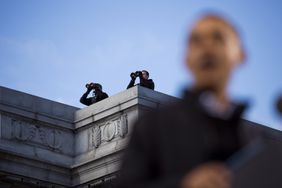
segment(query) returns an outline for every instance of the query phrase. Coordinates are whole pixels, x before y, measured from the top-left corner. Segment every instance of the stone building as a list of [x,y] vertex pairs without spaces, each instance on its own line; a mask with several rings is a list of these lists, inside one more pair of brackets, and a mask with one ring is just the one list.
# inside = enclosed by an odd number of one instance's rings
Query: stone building
[[[0,87],[0,188],[17,187],[21,188],[44,187],[56,188],[67,187],[114,187],[114,179],[116,178],[122,150],[125,146],[135,121],[144,112],[151,108],[157,108],[169,101],[179,100],[178,99],[158,92],[137,86],[117,94],[90,106],[82,109],[10,89],[4,87]],[[281,132],[264,127],[265,129],[281,136]],[[254,123],[245,121],[252,126],[261,126]]]
[[17,185],[17,187],[85,187],[98,186],[112,182],[120,160],[120,152],[124,147],[129,133],[134,122],[142,112],[149,108],[156,108],[165,101],[176,100],[176,98],[144,88],[138,87],[134,87],[88,107],[82,109],[45,99],[3,87],[0,87],[0,187],[9,187],[12,185]]

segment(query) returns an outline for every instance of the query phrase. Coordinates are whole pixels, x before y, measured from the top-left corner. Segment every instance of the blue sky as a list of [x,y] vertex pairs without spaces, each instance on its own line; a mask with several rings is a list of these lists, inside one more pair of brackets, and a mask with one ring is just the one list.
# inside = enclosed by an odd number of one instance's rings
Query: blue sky
[[275,112],[274,105],[275,97],[282,92],[282,81],[281,77],[282,67],[282,1],[266,0],[209,0],[171,0],[113,1],[105,0],[80,1],[62,0],[58,1],[52,0],[39,1],[35,0],[0,0],[0,85],[79,107],[83,107],[78,100],[85,90],[85,83],[91,81],[102,83],[107,93],[113,95],[124,90],[129,82],[129,73],[136,70],[145,69],[149,70],[152,78],[156,84],[156,90],[174,96],[181,96],[181,92],[185,86],[191,82],[191,75],[186,70],[183,64],[183,53],[188,28],[199,15],[208,10],[218,11],[227,15],[239,26],[248,56],[246,63],[236,70],[229,89],[234,98],[250,100],[251,105],[245,116],[247,119],[282,130],[282,121]]

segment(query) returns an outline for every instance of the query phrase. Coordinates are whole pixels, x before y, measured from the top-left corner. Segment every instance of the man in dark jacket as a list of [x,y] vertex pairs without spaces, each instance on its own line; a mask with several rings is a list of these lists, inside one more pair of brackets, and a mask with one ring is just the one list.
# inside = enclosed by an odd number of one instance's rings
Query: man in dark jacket
[[[108,97],[107,93],[103,92],[102,89],[102,85],[97,83],[89,83],[91,84],[86,84],[87,91],[84,93],[80,99],[80,102],[88,106],[95,103],[100,101]],[[91,91],[92,89],[93,91],[94,96],[92,97],[87,97]]]
[[140,79],[140,84],[138,85],[154,90],[154,83],[152,79],[149,79],[149,72],[145,70],[141,70],[143,71],[137,71],[134,73],[132,73],[130,74],[131,80],[128,86],[127,85],[127,89],[128,89],[134,86],[136,78],[139,77]]
[[239,36],[234,27],[224,19],[215,15],[206,15],[199,20],[193,27],[188,41],[185,62],[194,77],[194,82],[190,88],[184,92],[183,99],[176,103],[145,116],[138,121],[134,127],[131,139],[124,155],[119,182],[120,187],[127,188],[226,188],[231,186],[231,174],[232,164],[229,159],[244,146],[245,142],[241,137],[242,124],[241,117],[246,105],[243,103],[236,102],[231,100],[227,92],[228,82],[232,72],[236,67],[244,62],[244,53]]

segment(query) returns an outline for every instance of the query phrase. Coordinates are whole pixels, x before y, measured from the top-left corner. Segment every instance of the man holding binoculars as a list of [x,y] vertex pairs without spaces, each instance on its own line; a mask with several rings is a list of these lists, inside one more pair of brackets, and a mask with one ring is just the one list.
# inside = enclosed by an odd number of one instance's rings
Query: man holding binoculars
[[133,72],[130,74],[131,80],[128,86],[127,85],[127,89],[128,89],[134,86],[136,78],[139,77],[140,79],[140,84],[136,84],[153,90],[154,90],[154,83],[152,79],[149,79],[149,72],[145,70],[141,70],[143,71],[136,71],[135,73]]
[[[80,97],[80,102],[88,106],[95,103],[100,101],[108,97],[107,93],[103,92],[102,89],[102,85],[98,83],[94,83],[90,82],[92,83],[86,84],[87,91],[82,95],[81,99]],[[88,98],[87,97],[91,90],[93,90],[93,96]]]

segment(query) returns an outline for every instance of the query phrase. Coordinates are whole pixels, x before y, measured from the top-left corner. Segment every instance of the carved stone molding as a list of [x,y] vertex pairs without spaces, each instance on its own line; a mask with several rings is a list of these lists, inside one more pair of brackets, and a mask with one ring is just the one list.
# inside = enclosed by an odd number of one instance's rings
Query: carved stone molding
[[96,127],[91,129],[92,131],[92,143],[95,148],[97,148],[101,143],[101,131],[99,127]]
[[62,132],[59,130],[47,127],[45,127],[32,123],[2,115],[2,122],[5,118],[5,123],[1,122],[2,123],[2,127],[5,126],[5,137],[1,136],[5,139],[14,140],[16,140],[23,143],[31,143],[40,145],[55,150],[61,150],[62,148],[62,141],[63,143],[62,136]]
[[95,148],[99,147],[100,144],[104,142],[109,142],[113,139],[119,136],[119,137],[123,138],[128,132],[128,128],[127,115],[123,115],[119,117],[119,118],[108,121],[107,122],[90,128],[90,141],[91,147],[89,148]]
[[107,141],[107,142],[112,140],[115,136],[117,132],[117,128],[118,120],[113,120],[115,121],[109,121],[104,124],[106,125],[101,126],[102,130],[102,141]]
[[45,130],[42,128],[39,129],[40,138],[45,145],[53,149],[55,149],[60,150],[62,145],[61,132],[61,131],[54,129],[49,129]]
[[34,138],[36,134],[37,129],[36,126],[22,121],[14,120],[16,119],[11,119],[12,125],[12,137],[18,140],[23,141],[29,141],[33,139],[31,138]]
[[117,129],[119,136],[123,138],[128,132],[128,128],[127,115],[124,115],[120,117],[120,123],[118,123]]

